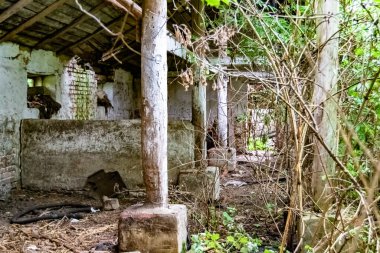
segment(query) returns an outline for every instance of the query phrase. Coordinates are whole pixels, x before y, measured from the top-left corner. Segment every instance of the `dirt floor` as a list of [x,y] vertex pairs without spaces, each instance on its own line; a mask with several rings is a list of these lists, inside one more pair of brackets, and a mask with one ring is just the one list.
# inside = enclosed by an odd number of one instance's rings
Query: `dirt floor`
[[[92,213],[86,213],[82,219],[68,218],[64,217],[56,220],[39,221],[24,225],[10,224],[10,220],[14,215],[31,206],[52,203],[79,203],[93,206],[96,210],[101,204],[100,200],[96,200],[86,192],[40,192],[24,190],[15,190],[7,202],[0,202],[0,252],[23,252],[27,253],[42,252],[117,252],[117,223],[120,212],[128,206],[142,202],[144,198],[144,192],[135,192],[128,194],[122,194],[118,196],[121,209],[114,211],[99,211]],[[205,229],[217,229],[219,220],[211,217],[218,216],[229,208],[236,208],[237,212],[235,221],[242,224],[247,232],[253,236],[262,240],[265,245],[278,245],[280,236],[283,229],[284,213],[287,200],[287,184],[285,180],[285,173],[273,169],[274,166],[257,166],[257,162],[252,162],[249,157],[240,157],[239,164],[236,171],[228,173],[221,178],[221,200],[213,203],[201,199],[197,199],[188,193],[174,189],[170,190],[170,203],[182,203],[188,206],[189,230],[191,234],[201,232]],[[47,209],[43,213],[52,212]]]

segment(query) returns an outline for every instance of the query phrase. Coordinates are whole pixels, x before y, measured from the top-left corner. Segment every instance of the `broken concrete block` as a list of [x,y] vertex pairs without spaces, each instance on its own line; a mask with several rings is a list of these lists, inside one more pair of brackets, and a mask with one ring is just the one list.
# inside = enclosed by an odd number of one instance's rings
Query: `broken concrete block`
[[221,199],[220,198],[220,171],[218,167],[208,167],[206,168],[205,177],[205,185],[208,186],[203,189],[205,189],[208,196],[208,199],[217,200]]
[[120,208],[119,202],[117,198],[108,198],[107,196],[103,196],[103,210],[108,211],[112,210],[116,210]]
[[181,171],[179,179],[179,186],[181,190],[190,192],[199,197],[215,200],[219,200],[220,196],[220,171],[218,167],[207,167],[205,171],[201,172],[197,170],[191,170]]
[[200,183],[202,174],[200,171],[193,169],[189,170],[184,170],[180,171],[178,182],[179,188],[184,191],[188,191],[189,192],[194,193],[199,190],[200,186],[201,188],[202,186]]
[[208,166],[211,166],[218,167],[223,170],[234,171],[236,168],[236,149],[232,148],[213,148],[209,150],[208,151]]
[[[320,253],[325,252],[326,246],[322,244],[322,248],[320,244],[326,242],[327,238],[332,241],[336,241],[331,248],[333,252],[349,253],[352,252],[365,252],[365,248],[364,241],[359,238],[359,231],[355,231],[355,229],[350,230],[350,232],[345,236],[340,236],[345,232],[338,233],[334,233],[332,240],[330,237],[333,230],[335,231],[337,224],[334,220],[335,220],[335,212],[330,212],[324,215],[317,213],[309,212],[305,212],[301,217],[301,222],[297,225],[299,226],[298,230],[301,231],[298,235],[298,240],[302,239],[303,247],[301,248],[301,252],[306,252],[304,246],[308,245],[314,248],[320,248],[317,250],[313,249],[313,252]],[[353,218],[351,217],[345,217],[343,214],[343,218],[346,224]]]
[[179,253],[186,249],[186,242],[187,232],[186,228],[187,224],[187,215],[186,206],[182,205],[170,205],[166,208],[155,207],[153,208],[141,205],[134,205],[122,212],[120,217],[118,230],[119,246],[119,251],[122,252],[139,251],[142,253]]

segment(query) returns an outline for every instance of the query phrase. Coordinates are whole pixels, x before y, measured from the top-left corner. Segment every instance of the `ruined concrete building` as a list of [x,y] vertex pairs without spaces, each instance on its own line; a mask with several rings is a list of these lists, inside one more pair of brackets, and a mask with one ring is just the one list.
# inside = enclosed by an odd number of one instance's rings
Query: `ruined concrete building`
[[[73,190],[83,188],[88,176],[100,170],[119,172],[128,187],[142,186],[140,128],[141,72],[140,39],[139,10],[130,5],[126,16],[125,7],[99,0],[76,1],[72,0],[19,0],[5,0],[0,5],[0,199],[5,199],[12,188],[19,186],[47,190],[60,189]],[[192,123],[192,86],[187,90],[180,84],[179,69],[187,69],[186,49],[174,36],[173,24],[184,24],[191,28],[191,11],[182,6],[168,19],[168,108],[169,126],[168,149],[169,182],[176,185],[180,171],[192,168],[194,159],[194,129]],[[229,95],[228,116],[230,120],[229,134],[230,146],[235,146],[234,119],[246,113],[248,87],[244,79],[232,79],[228,91]],[[207,108],[206,112],[207,128],[212,128],[217,114],[217,94],[211,85],[207,85]],[[116,33],[124,33],[122,42]],[[173,9],[173,2],[169,3],[169,10]]]

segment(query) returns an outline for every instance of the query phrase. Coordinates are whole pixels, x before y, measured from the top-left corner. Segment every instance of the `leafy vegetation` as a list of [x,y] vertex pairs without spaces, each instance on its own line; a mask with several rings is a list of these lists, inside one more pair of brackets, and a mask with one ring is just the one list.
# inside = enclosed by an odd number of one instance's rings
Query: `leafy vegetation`
[[[228,211],[222,213],[222,226],[218,232],[214,232],[206,231],[192,236],[191,253],[212,252],[231,252],[252,253],[259,252],[259,248],[262,243],[260,239],[254,238],[245,231],[241,224],[237,224],[234,219],[236,212],[236,208],[229,208]],[[264,253],[268,253],[275,252],[269,249],[265,249]]]
[[[327,137],[334,140],[339,148],[336,153],[334,148],[329,149],[329,140],[321,138],[315,112],[319,109],[313,100],[317,93],[315,77],[318,70],[318,62],[325,45],[319,45],[317,32],[322,22],[334,17],[326,16],[322,17],[314,4],[327,1],[289,1],[285,2],[252,0],[242,1],[228,1],[206,0],[207,5],[218,8],[218,14],[205,17],[209,37],[218,32],[219,27],[226,26],[236,31],[229,41],[226,53],[230,58],[243,57],[253,62],[248,71],[254,72],[261,71],[271,73],[271,78],[265,79],[253,76],[251,82],[260,82],[275,98],[268,109],[281,108],[280,113],[276,114],[277,128],[282,129],[283,144],[275,148],[289,158],[288,165],[291,172],[291,182],[296,182],[289,191],[294,200],[290,205],[290,210],[296,210],[295,215],[299,218],[304,210],[316,204],[309,199],[313,193],[310,177],[313,167],[312,161],[316,155],[313,147],[321,143],[338,172],[330,174],[326,173],[320,178],[329,185],[331,204],[324,214],[330,212],[337,215],[332,220],[335,230],[327,234],[315,245],[306,245],[306,251],[323,250],[355,231],[360,231],[360,237],[365,246],[358,251],[375,252],[380,251],[380,237],[378,236],[380,215],[378,211],[379,193],[378,183],[380,176],[380,16],[380,0],[340,0],[339,14],[335,16],[339,21],[339,36],[330,38],[338,41],[338,67],[337,84],[322,104],[329,104],[333,99],[336,103],[337,129],[332,129]],[[200,242],[209,241],[224,248],[228,247],[228,240],[214,231],[196,238]],[[268,150],[266,138],[248,138],[248,150]],[[246,121],[249,117],[242,115],[238,118],[239,122]],[[239,236],[230,235],[234,237],[234,242],[239,240]],[[283,236],[290,232],[284,229]],[[350,227],[345,224],[355,224]],[[323,108],[327,111],[331,108]]]

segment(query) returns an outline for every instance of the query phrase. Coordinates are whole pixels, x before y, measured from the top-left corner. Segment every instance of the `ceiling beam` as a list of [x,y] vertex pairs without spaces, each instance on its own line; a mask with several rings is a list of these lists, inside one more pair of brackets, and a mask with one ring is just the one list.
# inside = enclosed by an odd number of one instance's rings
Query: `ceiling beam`
[[[59,37],[64,34],[69,30],[77,26],[85,21],[91,17],[86,14],[82,14],[81,16],[76,19],[68,25],[58,30],[52,34],[48,36],[49,37],[39,42],[36,46],[36,48],[41,48],[46,44]],[[105,2],[102,2],[88,12],[95,14],[99,12],[106,4]]]
[[136,20],[138,20],[142,19],[142,8],[132,0],[106,0],[111,3],[115,6],[121,9],[122,9],[133,16]]
[[[132,0],[107,0],[116,6],[126,11],[130,14],[134,16],[136,20],[141,20],[142,18],[142,8]],[[187,51],[186,47],[185,47],[175,39],[175,36],[168,31],[167,34],[167,47],[168,47],[167,51],[184,59],[186,59],[186,55]],[[123,48],[123,46],[119,46],[121,47],[113,48],[105,52],[103,55],[102,60],[106,60],[117,54],[121,52]]]
[[[91,39],[95,36],[102,32],[106,32],[105,31],[103,27],[100,27],[93,33],[84,38],[77,41],[73,43],[68,46],[58,50],[57,53],[61,53],[72,48],[81,44]],[[123,19],[123,16],[120,17],[112,21],[105,24],[106,28],[110,28],[119,22]]]
[[19,0],[19,1],[8,8],[0,14],[0,23],[1,23],[7,19],[11,16],[16,13],[24,7],[33,1],[34,0]]
[[61,6],[66,2],[69,0],[58,0],[46,8],[42,11],[31,18],[10,32],[8,33],[0,39],[0,42],[10,40],[19,33],[45,17],[57,9]]

